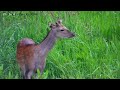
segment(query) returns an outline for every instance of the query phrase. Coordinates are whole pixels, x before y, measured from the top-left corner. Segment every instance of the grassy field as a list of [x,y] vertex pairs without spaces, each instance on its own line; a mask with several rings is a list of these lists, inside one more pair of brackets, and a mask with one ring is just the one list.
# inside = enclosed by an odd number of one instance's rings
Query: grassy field
[[77,12],[77,11],[72,12],[68,11],[61,11],[51,12],[53,13],[47,11],[41,12],[35,11],[13,12],[1,11],[0,14],[0,78],[3,79],[20,79],[20,71],[17,63],[16,62],[16,46],[19,40],[26,37],[33,39],[36,43],[40,43],[44,38],[49,30],[48,22],[55,22],[58,18],[58,17],[62,19],[65,26],[71,30],[69,31],[75,32],[76,36],[76,37],[69,39],[59,39],[56,43],[54,47],[48,55],[46,65],[43,76],[42,78],[49,79],[59,79],[57,78],[64,79],[115,79],[120,78],[120,12],[110,11],[81,11]]

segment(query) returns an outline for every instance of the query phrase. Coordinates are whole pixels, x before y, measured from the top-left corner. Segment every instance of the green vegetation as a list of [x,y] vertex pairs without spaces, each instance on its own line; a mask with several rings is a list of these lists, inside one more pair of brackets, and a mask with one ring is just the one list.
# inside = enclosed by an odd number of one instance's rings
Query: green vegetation
[[[78,11],[80,12],[74,11],[57,11],[53,12],[47,11],[41,12],[43,11],[15,11],[17,12],[9,11],[10,12],[5,11],[1,11],[0,14],[0,78],[3,79],[19,79],[21,78],[20,71],[18,65],[16,61],[16,47],[19,40],[26,37],[33,39],[36,43],[40,43],[44,38],[47,34],[49,29],[48,23],[51,22],[55,22],[58,18],[58,17],[62,19],[63,20],[63,24],[71,30],[69,31],[75,32],[76,36],[76,37],[69,39],[62,39],[58,40],[54,47],[48,55],[45,68],[44,73],[42,78],[53,79],[91,79],[114,79],[120,78],[120,12],[118,11]],[[38,70],[38,74],[40,73]]]

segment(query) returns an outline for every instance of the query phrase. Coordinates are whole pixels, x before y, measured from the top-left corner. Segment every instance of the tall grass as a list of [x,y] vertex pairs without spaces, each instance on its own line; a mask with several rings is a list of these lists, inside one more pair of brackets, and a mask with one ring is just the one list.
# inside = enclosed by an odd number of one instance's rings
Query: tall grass
[[69,31],[75,32],[76,36],[75,38],[67,39],[59,39],[56,43],[54,47],[48,55],[46,65],[44,72],[43,78],[52,79],[58,79],[56,78],[65,79],[98,79],[102,78],[104,79],[109,78],[111,79],[116,78],[120,78],[120,12],[116,11],[61,11],[56,11],[52,12],[44,11],[18,11],[14,12],[1,11],[0,14],[0,78],[5,79],[21,79],[20,72],[17,62],[16,64],[16,47],[19,40],[26,37],[33,39],[36,43],[40,43],[48,33],[49,29],[48,23],[50,22],[54,22],[59,18],[63,19],[63,24],[71,30]]

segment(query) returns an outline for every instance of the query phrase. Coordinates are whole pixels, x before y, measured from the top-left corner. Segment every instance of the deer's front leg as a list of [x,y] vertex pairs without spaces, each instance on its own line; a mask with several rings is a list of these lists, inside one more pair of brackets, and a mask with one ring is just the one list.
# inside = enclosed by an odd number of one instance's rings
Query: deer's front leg
[[42,58],[40,63],[39,66],[40,73],[42,76],[46,63],[46,59],[44,58]]

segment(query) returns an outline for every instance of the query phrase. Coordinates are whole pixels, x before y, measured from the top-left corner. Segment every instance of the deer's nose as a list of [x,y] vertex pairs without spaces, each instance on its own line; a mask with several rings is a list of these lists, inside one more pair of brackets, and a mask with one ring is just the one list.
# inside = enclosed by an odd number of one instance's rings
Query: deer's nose
[[76,34],[72,33],[72,37],[76,36],[74,35]]
[[73,33],[68,37],[71,38],[75,36],[75,34]]

